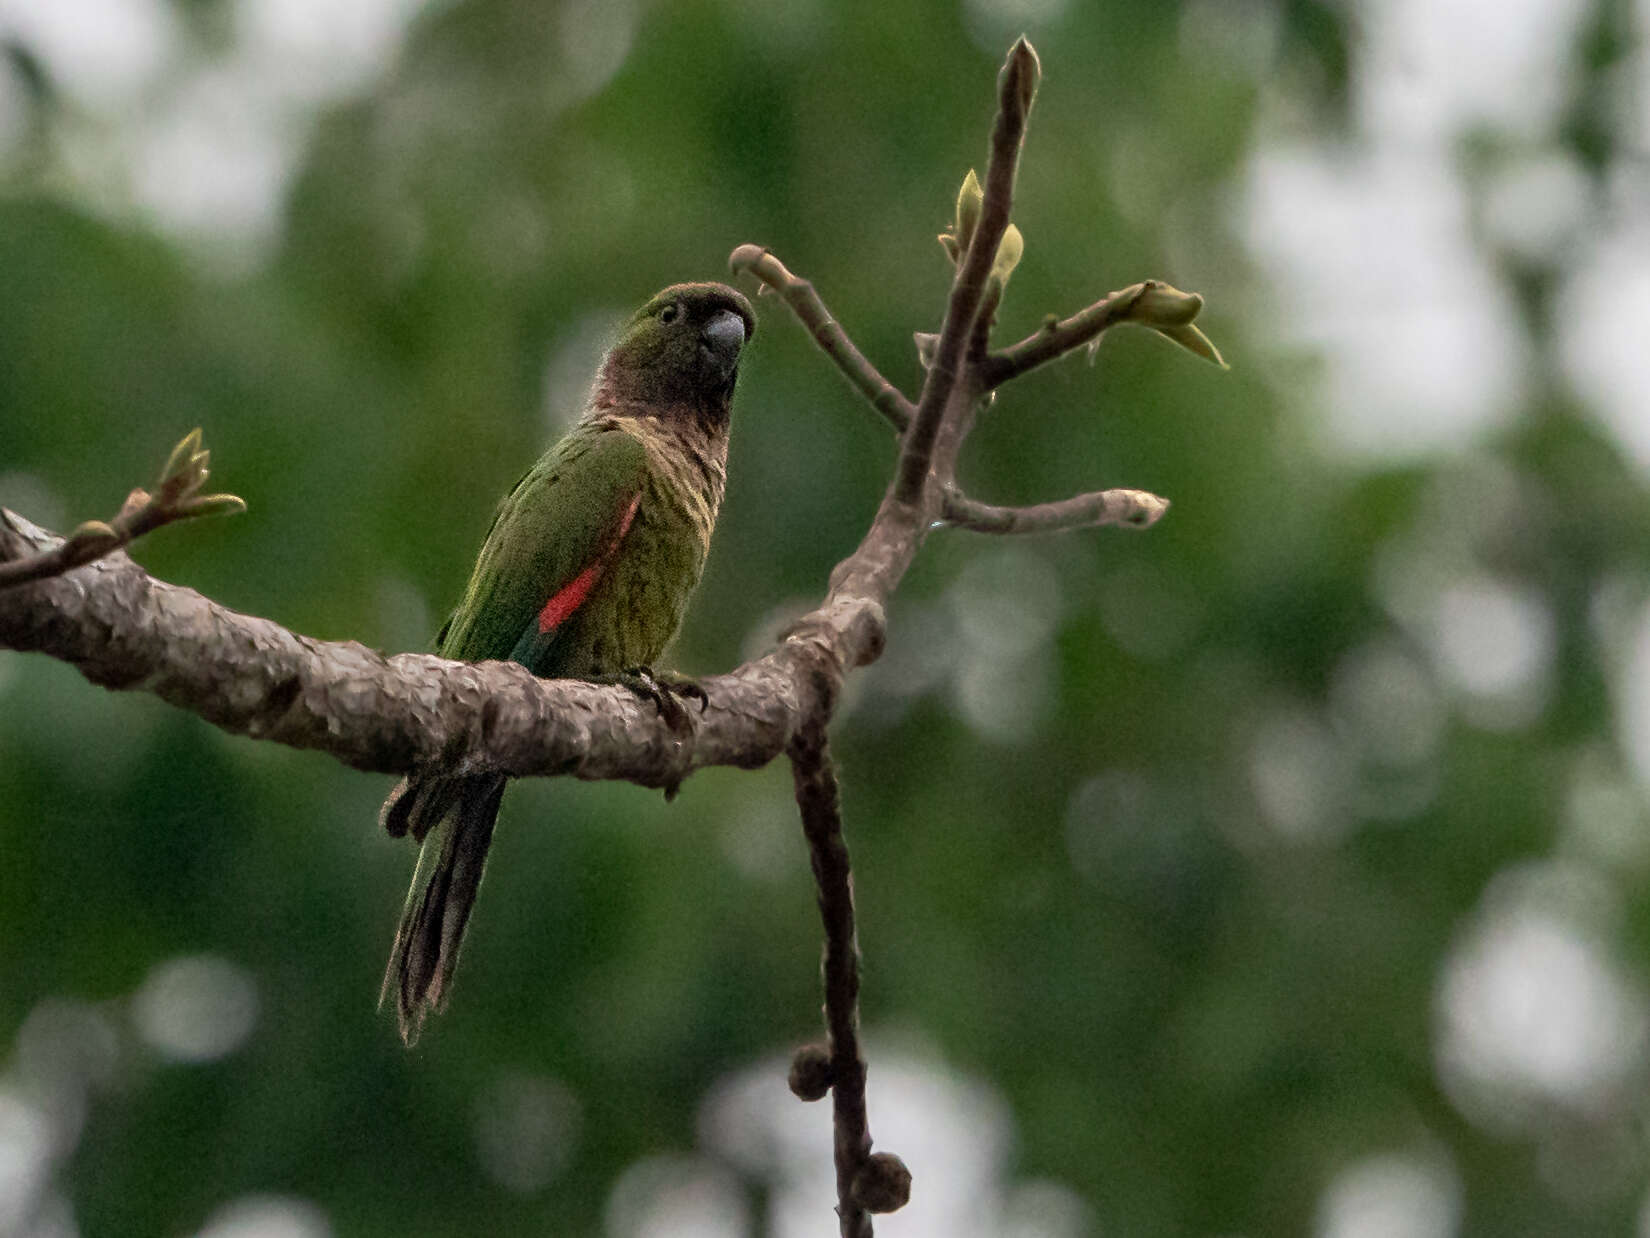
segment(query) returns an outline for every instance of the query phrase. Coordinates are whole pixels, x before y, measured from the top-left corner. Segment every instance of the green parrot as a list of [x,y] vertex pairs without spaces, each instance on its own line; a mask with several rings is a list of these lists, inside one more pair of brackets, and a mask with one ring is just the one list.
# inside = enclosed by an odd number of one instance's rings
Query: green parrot
[[[705,561],[724,488],[731,405],[740,355],[756,324],[747,298],[720,283],[686,283],[665,288],[633,315],[601,365],[580,421],[533,466],[500,504],[461,601],[436,638],[438,653],[459,660],[515,660],[537,675],[625,682],[679,712],[681,708],[646,670],[674,636]],[[434,769],[404,778],[385,801],[380,820],[392,836],[410,834],[422,844],[379,998],[394,993],[402,1040],[414,1044],[427,1013],[445,1006],[464,933],[479,888],[506,779],[495,773],[450,773]]]

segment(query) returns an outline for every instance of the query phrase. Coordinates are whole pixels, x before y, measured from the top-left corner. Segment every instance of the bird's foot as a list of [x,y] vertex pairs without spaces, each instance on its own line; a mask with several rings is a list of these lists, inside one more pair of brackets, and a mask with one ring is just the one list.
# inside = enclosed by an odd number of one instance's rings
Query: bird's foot
[[656,673],[651,668],[643,666],[630,668],[615,675],[598,677],[597,682],[611,682],[623,686],[654,705],[658,713],[673,731],[685,734],[691,730],[691,720],[682,698],[697,699],[701,714],[708,704],[708,695],[695,680],[671,673]]

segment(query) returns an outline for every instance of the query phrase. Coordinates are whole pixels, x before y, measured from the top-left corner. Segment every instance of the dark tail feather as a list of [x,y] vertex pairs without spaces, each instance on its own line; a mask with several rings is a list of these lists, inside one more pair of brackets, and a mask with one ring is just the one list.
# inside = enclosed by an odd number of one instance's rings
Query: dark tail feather
[[426,1014],[444,1008],[464,933],[480,884],[506,779],[495,774],[410,780],[398,786],[385,807],[386,825],[394,812],[402,830],[424,840],[380,992],[380,1005],[394,992],[401,1036],[409,1047],[416,1041]]

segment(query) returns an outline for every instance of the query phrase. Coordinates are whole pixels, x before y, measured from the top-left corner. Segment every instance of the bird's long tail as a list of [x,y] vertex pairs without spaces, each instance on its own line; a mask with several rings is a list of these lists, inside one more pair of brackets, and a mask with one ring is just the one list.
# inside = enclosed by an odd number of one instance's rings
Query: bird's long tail
[[385,802],[382,821],[392,835],[412,834],[423,842],[380,992],[380,1005],[394,993],[401,1037],[409,1047],[416,1041],[427,1013],[445,1007],[465,930],[480,884],[505,783],[503,776],[481,775],[412,777],[400,783]]

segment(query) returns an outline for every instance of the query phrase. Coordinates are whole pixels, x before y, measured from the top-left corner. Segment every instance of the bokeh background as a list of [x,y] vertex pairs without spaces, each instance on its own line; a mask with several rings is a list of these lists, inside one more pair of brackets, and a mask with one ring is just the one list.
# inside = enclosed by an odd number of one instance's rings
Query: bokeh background
[[[422,649],[459,591],[495,500],[573,413],[617,319],[665,282],[717,276],[734,245],[762,241],[815,283],[867,352],[909,390],[919,378],[910,332],[934,328],[950,272],[935,241],[966,168],[984,163],[995,70],[1014,34],[1029,32],[1045,65],[1015,213],[1028,245],[1001,317],[1005,339],[1141,277],[1203,291],[1230,374],[1128,329],[1007,391],[970,443],[965,478],[981,498],[1027,502],[1115,484],[1155,489],[1176,504],[1158,528],[1020,542],[938,533],[894,603],[889,654],[859,680],[836,729],[861,906],[873,1132],[915,1171],[913,1203],[878,1229],[899,1236],[1439,1238],[1649,1234],[1650,766],[1650,63],[1645,0],[721,0],[0,0],[0,502],[59,529],[110,512],[197,423],[246,516],[160,532],[136,551],[150,571],[314,636]],[[372,1005],[413,854],[374,825],[389,780],[225,734],[140,694],[110,695],[43,657],[0,654],[0,1236],[287,1238],[388,1234],[809,1235],[832,1233],[828,1112],[784,1091],[788,1049],[818,1033],[818,926],[786,768],[700,773],[672,806],[634,787],[537,782],[512,789],[452,1008],[409,1054]],[[892,442],[771,300],[745,368],[720,540],[673,664],[711,674],[758,652],[858,539],[889,476]]]

